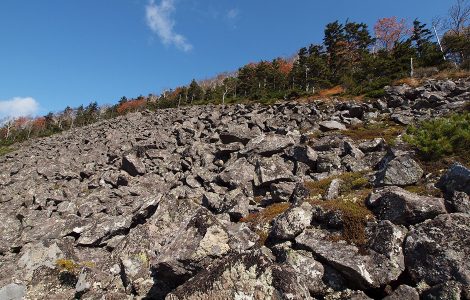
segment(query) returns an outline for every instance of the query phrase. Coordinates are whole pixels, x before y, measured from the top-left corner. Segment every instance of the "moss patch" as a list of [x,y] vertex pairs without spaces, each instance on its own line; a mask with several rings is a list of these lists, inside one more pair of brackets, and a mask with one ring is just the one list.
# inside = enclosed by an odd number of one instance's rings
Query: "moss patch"
[[[329,211],[339,212],[343,223],[342,231],[340,236],[332,236],[334,240],[342,239],[357,246],[361,249],[364,248],[367,241],[366,239],[365,228],[368,221],[374,219],[374,214],[365,206],[365,199],[371,191],[371,186],[363,171],[353,173],[345,173],[318,181],[314,182],[308,182],[304,183],[306,187],[310,192],[311,197],[308,201],[313,205],[317,205]],[[324,195],[326,192],[331,182],[335,178],[342,180],[340,187],[340,196],[336,199],[327,201],[323,201],[318,198],[318,195]]]
[[340,238],[350,243],[354,244],[360,248],[364,248],[367,242],[365,230],[367,222],[374,219],[374,215],[365,205],[364,200],[355,202],[341,199],[336,199],[330,201],[312,200],[309,202],[313,205],[317,205],[327,210],[340,213],[343,224],[342,232]]
[[369,123],[358,126],[354,126],[345,131],[340,132],[344,135],[349,137],[354,140],[371,140],[377,138],[382,138],[390,145],[394,145],[397,137],[404,132],[405,128],[404,126],[399,125],[389,122],[380,122],[376,123]]

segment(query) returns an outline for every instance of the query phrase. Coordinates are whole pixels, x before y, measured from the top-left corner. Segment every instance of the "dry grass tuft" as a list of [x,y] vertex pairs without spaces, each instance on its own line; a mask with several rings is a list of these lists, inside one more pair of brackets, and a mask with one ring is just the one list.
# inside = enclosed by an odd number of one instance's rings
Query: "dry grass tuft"
[[400,85],[405,84],[411,87],[417,87],[421,85],[422,84],[422,80],[415,78],[407,77],[409,78],[404,78],[397,80],[393,82],[393,85]]
[[345,131],[340,132],[347,136],[356,141],[361,140],[369,140],[377,138],[383,138],[388,144],[393,145],[397,137],[405,131],[405,127],[397,124],[385,122],[381,122],[377,123],[370,123],[363,125],[352,127]]
[[284,212],[290,207],[290,203],[284,202],[286,203],[275,203],[271,205],[268,206],[262,210],[258,212],[252,213],[245,217],[240,220],[240,222],[244,222],[253,224],[254,225],[261,225],[266,224],[270,222],[279,215]]
[[342,94],[345,91],[343,87],[339,86],[335,86],[335,87],[329,89],[325,89],[318,92],[318,96],[321,97],[329,97]]

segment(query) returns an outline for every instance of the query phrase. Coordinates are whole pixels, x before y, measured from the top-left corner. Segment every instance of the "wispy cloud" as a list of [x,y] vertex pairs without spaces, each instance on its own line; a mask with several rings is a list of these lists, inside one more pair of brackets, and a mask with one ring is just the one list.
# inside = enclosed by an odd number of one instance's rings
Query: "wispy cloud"
[[236,19],[239,15],[240,13],[239,9],[235,8],[228,10],[227,14],[226,15],[226,16],[228,20],[232,20]]
[[174,0],[162,0],[159,5],[155,3],[154,0],[150,0],[146,7],[146,20],[147,24],[152,31],[158,35],[162,42],[166,45],[173,45],[177,47],[177,48],[186,52],[190,51],[193,47],[187,40],[183,35],[179,34],[174,31],[175,22],[172,15],[175,10]]
[[35,115],[39,109],[39,105],[37,101],[33,98],[29,97],[21,98],[23,97],[15,97],[8,100],[0,100],[0,120],[15,118],[22,116],[28,116]]

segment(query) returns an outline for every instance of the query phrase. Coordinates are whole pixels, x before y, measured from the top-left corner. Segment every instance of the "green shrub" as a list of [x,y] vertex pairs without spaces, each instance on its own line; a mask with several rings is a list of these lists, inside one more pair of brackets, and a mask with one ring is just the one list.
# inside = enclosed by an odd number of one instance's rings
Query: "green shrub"
[[404,140],[410,144],[416,147],[423,159],[428,160],[436,160],[446,156],[459,156],[463,157],[470,154],[470,112],[460,114],[456,114],[446,117],[428,121],[424,121],[417,126],[410,126],[407,130]]

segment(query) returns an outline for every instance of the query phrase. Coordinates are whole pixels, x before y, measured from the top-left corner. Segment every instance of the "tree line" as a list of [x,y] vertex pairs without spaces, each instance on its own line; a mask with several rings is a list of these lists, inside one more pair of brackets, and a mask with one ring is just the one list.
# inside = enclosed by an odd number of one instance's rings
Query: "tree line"
[[340,86],[342,91],[349,95],[361,95],[372,98],[383,96],[383,87],[405,77],[425,75],[442,70],[452,68],[470,70],[470,6],[466,0],[457,0],[444,21],[445,29],[441,39],[435,37],[435,27],[427,25],[416,19],[409,26],[405,20],[394,17],[380,19],[376,22],[372,33],[367,24],[348,21],[344,22],[336,21],[326,25],[322,43],[309,45],[300,49],[295,56],[248,64],[231,73],[222,73],[213,78],[200,81],[192,80],[190,84],[163,91],[160,95],[140,96],[134,99],[123,97],[114,105],[99,107],[96,102],[76,108],[68,107],[61,112],[36,118],[23,117],[6,121],[0,129],[0,145],[7,145],[33,137],[44,136],[144,109],[156,109],[208,103],[220,104],[251,101],[262,102],[280,99],[292,99],[304,96],[312,95],[321,90]]

